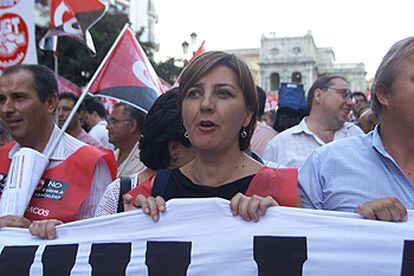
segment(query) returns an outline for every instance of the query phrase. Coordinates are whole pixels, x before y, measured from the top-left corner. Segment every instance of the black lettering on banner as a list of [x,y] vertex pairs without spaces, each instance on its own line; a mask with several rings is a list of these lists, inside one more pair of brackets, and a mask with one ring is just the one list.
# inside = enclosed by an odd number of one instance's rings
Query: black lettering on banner
[[403,256],[401,272],[401,276],[409,276],[414,275],[414,241],[412,240],[409,241],[405,240],[404,243]]
[[191,262],[191,242],[170,242],[152,241],[148,241],[147,244],[146,255],[146,259],[145,263],[148,268],[148,276],[161,276],[165,275],[174,276],[186,276],[188,268]]
[[7,246],[3,248],[0,257],[0,276],[14,276],[14,275],[18,276],[22,276],[29,275],[30,269],[35,257],[35,253],[39,246],[13,246],[11,247]]
[[130,262],[131,248],[131,243],[105,243],[101,244],[92,244],[91,251],[89,259],[89,263],[92,267],[92,276],[105,275],[116,275],[118,276],[125,275],[127,266]]
[[43,273],[44,276],[65,275],[69,275],[75,263],[78,248],[78,244],[70,244],[66,245],[52,245],[46,246],[44,251],[42,255]]
[[253,248],[254,252],[254,259],[258,266],[258,276],[272,276],[276,275],[281,276],[298,276],[302,275],[303,265],[307,258],[307,246],[306,237],[287,237],[265,236],[255,236]]

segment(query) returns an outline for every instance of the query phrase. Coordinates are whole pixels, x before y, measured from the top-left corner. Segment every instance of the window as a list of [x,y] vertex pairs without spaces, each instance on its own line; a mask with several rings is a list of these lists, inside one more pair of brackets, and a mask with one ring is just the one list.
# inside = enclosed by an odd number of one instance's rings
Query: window
[[302,77],[301,73],[297,72],[293,72],[292,75],[291,80],[292,78],[292,83],[302,83]]
[[270,90],[273,91],[279,90],[280,82],[280,78],[278,73],[272,73],[270,76]]

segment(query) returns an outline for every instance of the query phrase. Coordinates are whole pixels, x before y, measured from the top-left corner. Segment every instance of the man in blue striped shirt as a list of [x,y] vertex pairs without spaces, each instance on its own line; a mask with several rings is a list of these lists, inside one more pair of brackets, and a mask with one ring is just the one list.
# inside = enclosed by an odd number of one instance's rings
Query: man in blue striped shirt
[[410,37],[395,43],[384,57],[376,73],[371,93],[372,107],[380,122],[376,129],[364,136],[357,136],[341,140],[317,149],[307,160],[299,172],[299,188],[304,206],[308,208],[345,211],[355,211],[367,218],[391,221],[404,221],[407,217],[407,209],[414,209],[414,145],[413,141],[414,133],[414,37]]

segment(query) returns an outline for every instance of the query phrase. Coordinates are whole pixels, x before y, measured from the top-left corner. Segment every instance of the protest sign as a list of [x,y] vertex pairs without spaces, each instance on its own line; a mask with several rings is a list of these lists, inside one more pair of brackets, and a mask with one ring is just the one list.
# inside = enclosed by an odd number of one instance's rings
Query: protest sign
[[72,275],[235,275],[303,275],[307,276],[318,275],[364,275],[414,275],[414,215],[410,210],[407,222],[397,223],[365,220],[360,218],[358,214],[311,210],[283,207],[271,207],[258,223],[244,221],[239,217],[233,217],[230,211],[228,201],[221,199],[175,199],[167,202],[167,209],[158,222],[154,222],[140,211],[135,211],[69,223],[58,227],[56,240],[49,241],[36,239],[29,235],[27,230],[6,228],[0,230],[0,270],[7,271],[7,275],[61,275],[68,272]]

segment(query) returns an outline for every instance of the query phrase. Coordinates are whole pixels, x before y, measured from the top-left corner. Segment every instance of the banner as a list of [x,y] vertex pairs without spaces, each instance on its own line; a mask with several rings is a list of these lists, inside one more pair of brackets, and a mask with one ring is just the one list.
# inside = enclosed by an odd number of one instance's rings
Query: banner
[[91,84],[89,90],[94,96],[113,98],[125,102],[134,106],[146,114],[158,96],[164,92],[161,82],[142,48],[131,29],[126,25],[120,34],[105,58],[95,73],[94,77],[90,81]]
[[34,23],[35,13],[34,0],[0,0],[0,71],[4,70],[7,67],[18,64],[37,64],[37,58],[35,36],[35,21]]
[[258,223],[244,221],[239,217],[235,217],[231,214],[228,201],[221,199],[175,199],[167,202],[167,209],[158,222],[154,222],[139,210],[135,211],[69,223],[57,227],[57,239],[48,241],[32,238],[26,229],[4,228],[0,229],[0,275],[98,275],[165,275],[172,276],[235,275],[239,276],[261,275],[350,276],[414,275],[414,213],[410,210],[408,221],[399,223],[374,221],[362,219],[357,214],[311,210],[283,207],[271,207]]

